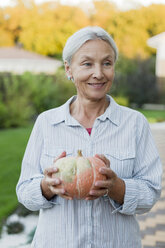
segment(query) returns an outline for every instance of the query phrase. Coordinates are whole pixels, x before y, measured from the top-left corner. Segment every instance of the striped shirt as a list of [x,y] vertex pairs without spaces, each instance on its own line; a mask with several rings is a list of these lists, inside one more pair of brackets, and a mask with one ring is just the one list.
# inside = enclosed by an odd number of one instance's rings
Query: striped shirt
[[[141,241],[139,227],[138,223],[136,219],[136,214],[142,214],[150,210],[160,196],[162,168],[159,156],[152,137],[148,122],[142,114],[134,110],[118,105],[111,96],[106,95],[110,103],[105,112],[95,120],[90,136],[86,129],[76,120],[70,115],[69,106],[76,96],[72,97],[63,105],[57,108],[46,111],[39,115],[33,129],[23,158],[22,167],[20,178],[16,188],[18,199],[25,207],[33,211],[40,210],[38,224],[32,244],[32,248],[120,248],[124,247],[129,248],[141,248]],[[124,203],[121,205],[106,196],[104,196],[92,201],[80,200],[67,200],[59,196],[55,196],[49,202],[42,194],[40,184],[43,177],[43,173],[46,168],[51,166],[55,158],[60,155],[62,151],[66,151],[68,156],[76,156],[78,148],[82,150],[84,157],[93,156],[96,154],[104,154],[110,161],[111,169],[115,171],[118,176],[124,180],[126,188],[125,190]]]

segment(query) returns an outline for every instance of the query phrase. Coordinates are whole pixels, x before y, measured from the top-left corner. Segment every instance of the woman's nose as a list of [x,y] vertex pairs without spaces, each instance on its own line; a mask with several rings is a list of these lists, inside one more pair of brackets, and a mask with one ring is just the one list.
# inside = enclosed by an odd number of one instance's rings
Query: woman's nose
[[99,79],[99,80],[103,78],[103,74],[102,67],[99,65],[95,66],[94,65],[93,72],[93,78],[95,78]]

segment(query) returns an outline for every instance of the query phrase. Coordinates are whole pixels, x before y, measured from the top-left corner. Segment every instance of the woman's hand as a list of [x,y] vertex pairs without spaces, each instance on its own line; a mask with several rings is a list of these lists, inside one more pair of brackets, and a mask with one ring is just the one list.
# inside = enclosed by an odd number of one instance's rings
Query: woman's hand
[[96,154],[95,156],[100,159],[105,163],[106,167],[103,167],[99,169],[99,171],[101,174],[106,176],[107,180],[103,181],[97,181],[94,186],[94,188],[90,190],[89,196],[85,199],[88,200],[92,200],[97,199],[97,198],[106,194],[118,203],[123,204],[124,200],[125,188],[125,184],[123,180],[117,177],[116,173],[110,169],[110,162],[104,155],[100,155]]
[[[60,178],[52,178],[52,174],[58,172],[58,168],[56,167],[52,167],[45,169],[44,173],[44,177],[41,182],[41,185],[42,193],[46,199],[50,200],[53,196],[58,195],[59,195],[64,198],[69,200],[73,199],[67,194],[66,190],[63,187],[59,187],[62,182]],[[65,157],[66,155],[66,151],[62,152],[60,156],[56,159],[53,161],[55,162],[59,159]]]

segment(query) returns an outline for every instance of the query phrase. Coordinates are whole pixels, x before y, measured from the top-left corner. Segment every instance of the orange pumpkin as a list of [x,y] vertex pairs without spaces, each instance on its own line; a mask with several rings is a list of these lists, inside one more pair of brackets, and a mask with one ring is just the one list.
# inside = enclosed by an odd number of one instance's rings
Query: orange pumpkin
[[99,180],[106,180],[105,176],[99,173],[100,168],[105,166],[104,162],[100,159],[96,157],[89,157],[87,158],[83,157],[81,152],[79,149],[77,157],[67,157],[61,158],[56,161],[53,166],[59,168],[58,172],[53,174],[52,177],[56,177],[61,179],[62,180],[62,184],[57,187],[64,187],[71,197],[79,199],[83,199],[88,195],[90,190],[95,187],[94,186],[95,182]]

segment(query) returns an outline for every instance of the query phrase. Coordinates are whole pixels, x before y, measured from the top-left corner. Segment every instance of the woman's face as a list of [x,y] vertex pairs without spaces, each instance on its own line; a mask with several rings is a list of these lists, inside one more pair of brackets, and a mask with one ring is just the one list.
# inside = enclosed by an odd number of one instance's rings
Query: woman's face
[[73,77],[74,81],[77,91],[78,96],[92,100],[98,100],[104,98],[106,94],[111,88],[114,77],[115,53],[111,46],[106,42],[102,40],[96,39],[98,40],[91,40],[86,42],[74,55],[71,62],[71,64],[69,67],[66,63],[65,68],[68,76]]

